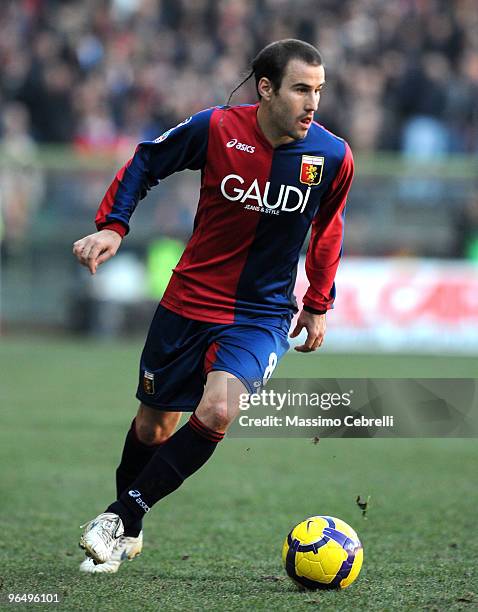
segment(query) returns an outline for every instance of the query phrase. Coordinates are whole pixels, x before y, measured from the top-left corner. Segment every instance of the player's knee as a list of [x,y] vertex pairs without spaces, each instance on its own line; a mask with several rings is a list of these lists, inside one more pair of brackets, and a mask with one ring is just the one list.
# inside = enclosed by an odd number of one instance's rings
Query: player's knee
[[135,429],[136,435],[140,442],[146,445],[150,445],[150,446],[159,444],[164,441],[169,437],[160,426],[157,425],[157,424],[145,422],[137,419],[136,422]]
[[135,430],[137,438],[144,444],[149,445],[158,445],[165,441],[171,436],[180,417],[180,413],[172,415],[168,413],[160,413],[141,404],[135,419]]
[[228,407],[226,398],[221,394],[212,394],[205,397],[197,411],[197,415],[206,426],[215,431],[225,431],[230,423],[231,421],[231,415]]

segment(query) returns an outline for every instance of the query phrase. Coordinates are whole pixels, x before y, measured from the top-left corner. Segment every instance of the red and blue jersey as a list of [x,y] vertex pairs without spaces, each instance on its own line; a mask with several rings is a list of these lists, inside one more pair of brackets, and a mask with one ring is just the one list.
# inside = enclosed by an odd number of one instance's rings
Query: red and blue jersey
[[201,188],[193,232],[162,299],[164,307],[190,319],[226,324],[265,317],[282,317],[298,310],[293,293],[299,256],[308,232],[312,227],[306,258],[306,272],[310,285],[303,299],[305,305],[320,311],[331,308],[335,297],[334,279],[342,251],[345,203],[353,176],[353,158],[348,144],[316,123],[312,124],[305,138],[273,148],[261,130],[257,120],[258,104],[230,107],[217,107],[201,111],[153,141],[139,144],[134,155],[118,173],[100,205],[96,219],[97,229],[113,229],[123,236],[128,232],[130,218],[139,200],[159,181],[176,172],[186,169],[201,170]]

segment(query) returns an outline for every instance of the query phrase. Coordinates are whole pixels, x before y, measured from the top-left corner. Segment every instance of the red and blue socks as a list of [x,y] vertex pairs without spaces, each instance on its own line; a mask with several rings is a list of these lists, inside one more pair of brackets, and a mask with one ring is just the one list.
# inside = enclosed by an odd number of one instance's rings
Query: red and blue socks
[[[120,516],[125,527],[125,534],[131,535],[131,531],[136,531],[142,519],[154,504],[177,489],[183,482],[187,478],[204,465],[212,455],[219,441],[223,439],[224,433],[215,431],[204,425],[198,417],[193,413],[187,423],[175,433],[164,443],[156,447],[149,447],[142,445],[144,449],[138,451],[138,458],[136,467],[146,459],[147,453],[146,449],[154,449],[140,474],[132,481],[128,479],[127,475],[133,475],[133,462],[126,461],[122,468],[123,457],[117,472],[118,491],[123,484],[128,480],[128,484],[122,489],[117,500],[107,508],[107,512],[112,512]],[[143,444],[136,440],[130,440],[130,444]],[[118,480],[118,470],[121,474]]]
[[[116,471],[116,483],[117,499],[131,485],[149,462],[152,457],[158,449],[164,442],[158,445],[147,445],[140,441],[136,433],[135,424],[135,418],[133,421],[126,437],[121,459]],[[140,520],[130,525],[125,532],[126,536],[137,537],[142,529],[142,521]]]

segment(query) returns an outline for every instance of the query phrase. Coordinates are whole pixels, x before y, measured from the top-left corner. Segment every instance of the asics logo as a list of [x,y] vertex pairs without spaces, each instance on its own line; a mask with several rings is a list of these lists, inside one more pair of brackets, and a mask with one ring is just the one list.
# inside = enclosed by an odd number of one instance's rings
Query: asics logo
[[149,512],[150,511],[150,507],[142,500],[140,491],[136,490],[131,490],[127,492],[135,501],[145,512]]
[[229,148],[236,148],[237,150],[244,151],[251,154],[255,152],[255,147],[250,145],[239,142],[236,138],[233,139],[226,143],[226,147]]

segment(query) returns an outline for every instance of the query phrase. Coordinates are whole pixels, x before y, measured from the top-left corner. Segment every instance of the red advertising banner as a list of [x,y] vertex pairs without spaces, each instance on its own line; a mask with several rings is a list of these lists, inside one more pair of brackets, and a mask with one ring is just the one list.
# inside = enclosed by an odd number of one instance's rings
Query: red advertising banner
[[[341,264],[336,280],[337,296],[333,312],[328,315],[327,345],[331,348],[353,348],[391,350],[419,350],[430,351],[445,349],[451,352],[478,352],[478,266],[466,262],[433,260],[347,258]],[[303,263],[300,263],[295,293],[299,304],[308,285]]]

